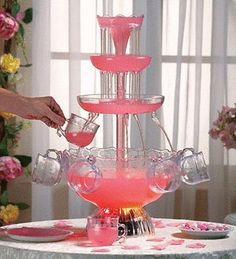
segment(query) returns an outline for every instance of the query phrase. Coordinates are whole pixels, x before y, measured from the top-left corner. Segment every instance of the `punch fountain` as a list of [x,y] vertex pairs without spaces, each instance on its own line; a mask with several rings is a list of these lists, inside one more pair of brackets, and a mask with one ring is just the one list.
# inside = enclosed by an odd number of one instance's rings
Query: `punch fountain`
[[[202,152],[197,153],[191,148],[175,151],[164,129],[157,118],[156,111],[161,108],[165,98],[160,95],[148,95],[142,94],[141,78],[142,71],[146,69],[152,60],[150,56],[140,54],[140,33],[144,16],[97,16],[101,34],[101,54],[91,56],[91,61],[94,67],[100,71],[100,94],[92,95],[79,95],[77,99],[80,107],[88,112],[88,118],[84,119],[74,114],[69,118],[65,129],[59,128],[57,133],[64,136],[71,143],[75,144],[77,148],[62,151],[48,150],[45,155],[38,155],[32,176],[34,182],[49,185],[53,185],[59,182],[62,174],[66,174],[69,186],[82,198],[96,205],[97,209],[93,212],[92,216],[100,218],[110,215],[119,217],[119,222],[125,224],[129,236],[149,235],[154,233],[154,228],[150,217],[143,206],[159,199],[165,193],[175,191],[183,182],[192,185],[209,180]],[[113,117],[115,124],[116,143],[114,147],[105,148],[85,147],[91,143],[99,126],[95,122],[98,116],[105,115]],[[155,124],[161,129],[169,144],[170,150],[159,150],[148,148],[145,143],[140,116],[150,116]],[[133,149],[130,145],[130,137],[132,133],[130,126],[131,119],[137,127],[140,137],[138,141],[141,147]]]

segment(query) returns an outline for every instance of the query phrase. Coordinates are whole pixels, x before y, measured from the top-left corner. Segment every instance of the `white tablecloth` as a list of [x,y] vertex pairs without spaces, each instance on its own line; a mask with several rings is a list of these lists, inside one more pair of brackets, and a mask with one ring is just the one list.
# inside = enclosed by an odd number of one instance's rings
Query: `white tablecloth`
[[[74,230],[74,234],[62,241],[45,243],[33,243],[16,241],[5,236],[1,236],[0,241],[0,259],[73,259],[82,258],[86,259],[95,258],[125,258],[129,259],[134,258],[159,258],[177,259],[191,258],[189,259],[220,258],[225,259],[232,258],[236,258],[236,227],[227,237],[218,239],[198,239],[182,234],[177,225],[187,221],[185,220],[161,219],[154,219],[155,229],[155,236],[137,237],[128,237],[124,243],[105,247],[95,247],[85,246],[88,244],[85,229],[86,219],[74,219],[63,221],[62,225],[60,221],[45,221],[12,225],[16,227],[25,226],[56,226],[68,228]],[[196,244],[197,242],[206,246],[202,248],[190,248],[191,244]],[[183,243],[176,244],[180,239]],[[71,225],[67,227],[63,225]]]

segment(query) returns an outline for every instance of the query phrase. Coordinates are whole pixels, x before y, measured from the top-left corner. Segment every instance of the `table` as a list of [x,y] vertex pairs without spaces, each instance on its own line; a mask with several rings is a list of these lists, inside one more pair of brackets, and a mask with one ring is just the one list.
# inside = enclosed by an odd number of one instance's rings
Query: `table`
[[[0,259],[72,259],[83,258],[81,259],[99,258],[103,259],[108,258],[130,259],[139,258],[155,258],[182,259],[189,258],[193,259],[220,258],[236,258],[236,228],[235,225],[227,237],[219,239],[198,239],[184,235],[179,229],[179,225],[187,220],[161,219],[153,219],[155,230],[155,236],[137,237],[128,237],[124,243],[105,247],[97,247],[85,246],[88,244],[85,227],[86,223],[86,219],[69,219],[67,220],[42,221],[12,225],[17,227],[24,226],[54,226],[72,229],[75,232],[65,240],[56,242],[42,243],[33,243],[16,241],[6,236],[1,236],[0,241]],[[196,243],[202,244],[206,247],[198,248],[189,248]]]

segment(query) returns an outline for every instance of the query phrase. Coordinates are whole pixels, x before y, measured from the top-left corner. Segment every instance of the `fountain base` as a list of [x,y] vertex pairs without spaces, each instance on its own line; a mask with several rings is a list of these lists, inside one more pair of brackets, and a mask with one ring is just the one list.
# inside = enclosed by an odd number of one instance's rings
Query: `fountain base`
[[155,234],[154,227],[152,223],[151,218],[144,208],[140,207],[136,207],[134,208],[100,208],[96,209],[94,213],[91,215],[94,217],[100,217],[115,216],[119,217],[119,223],[123,224],[126,226],[127,230],[127,235],[130,236],[136,236],[153,235]]

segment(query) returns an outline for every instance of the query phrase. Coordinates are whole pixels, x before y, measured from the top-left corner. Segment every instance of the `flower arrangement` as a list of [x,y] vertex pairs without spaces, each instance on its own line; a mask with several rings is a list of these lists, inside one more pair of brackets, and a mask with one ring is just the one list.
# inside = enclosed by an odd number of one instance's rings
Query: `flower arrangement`
[[[3,42],[2,56],[0,54],[0,87],[17,92],[16,85],[19,79],[21,78],[20,69],[32,65],[27,61],[26,48],[24,38],[25,33],[24,26],[32,21],[32,7],[22,11],[21,8],[20,1],[16,0],[4,0],[2,8],[0,10],[0,38]],[[24,121],[17,118],[12,114],[0,111],[0,224],[9,224],[14,222],[18,219],[21,209],[25,209],[29,207],[26,203],[15,203],[9,200],[9,196],[7,188],[10,181],[12,181],[27,171],[27,167],[31,162],[31,157],[29,156],[15,154],[15,149],[18,145],[21,130],[27,127],[27,125]],[[25,65],[21,64],[20,58],[16,57],[16,51],[18,48],[22,50],[22,53],[25,60]]]
[[210,130],[209,132],[210,136],[214,139],[220,139],[221,141],[227,149],[231,149],[232,148],[236,149],[236,107],[234,108],[226,106],[223,106],[222,110],[218,113],[218,118],[213,122],[213,126]]

